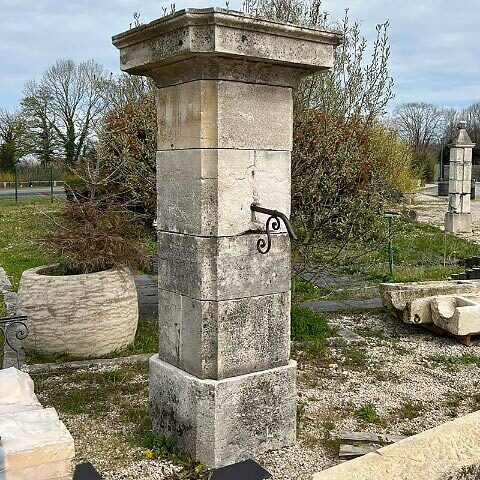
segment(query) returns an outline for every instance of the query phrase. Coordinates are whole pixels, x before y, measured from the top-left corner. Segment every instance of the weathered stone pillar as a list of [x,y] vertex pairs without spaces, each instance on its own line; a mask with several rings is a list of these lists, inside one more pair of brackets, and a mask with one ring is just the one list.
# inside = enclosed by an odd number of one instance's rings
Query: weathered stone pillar
[[290,214],[290,159],[293,113],[292,88],[302,76],[332,67],[334,47],[342,40],[338,33],[297,27],[220,9],[198,9],[187,9],[115,36],[112,43],[120,49],[122,71],[153,77],[157,86],[158,138],[157,168],[158,188],[159,293],[159,354],[150,361],[150,402],[154,431],[177,435],[180,446],[211,468],[227,465],[295,442],[296,394],[296,363],[290,360],[290,242],[284,228],[274,235],[270,252],[264,256],[257,249],[257,240],[261,238],[267,216],[251,213],[251,203]]
[[449,204],[447,213],[445,215],[445,232],[472,232],[471,212],[470,203],[472,167],[472,152],[475,145],[471,140],[466,130],[466,122],[460,122],[458,126],[459,132],[456,142],[451,146],[450,153],[449,186]]

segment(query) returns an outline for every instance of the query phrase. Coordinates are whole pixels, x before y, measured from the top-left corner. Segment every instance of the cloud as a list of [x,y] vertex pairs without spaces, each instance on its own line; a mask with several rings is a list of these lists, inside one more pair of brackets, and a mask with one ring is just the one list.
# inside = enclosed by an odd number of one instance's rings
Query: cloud
[[[389,19],[391,51],[390,71],[395,81],[396,98],[392,105],[407,101],[423,101],[443,105],[461,107],[480,100],[480,65],[477,46],[480,42],[478,23],[480,4],[479,0],[465,0],[458,7],[446,0],[400,0],[393,2],[386,0],[325,0],[321,8],[330,12],[332,18],[342,19],[345,6],[350,8],[350,17],[361,22],[362,33],[371,41],[375,36],[375,25]],[[171,3],[154,0],[71,0],[63,2],[56,0],[0,0],[0,56],[2,63],[0,78],[0,107],[15,107],[19,102],[24,82],[33,77],[39,77],[46,68],[60,58],[71,58],[77,61],[93,58],[113,72],[118,72],[118,52],[111,44],[110,36],[128,29],[133,20],[133,11],[141,12],[140,20],[145,23],[162,15],[162,7],[169,7]],[[205,0],[191,0],[178,4],[176,8],[212,6]],[[239,8],[240,4],[239,0],[230,2],[230,8]]]

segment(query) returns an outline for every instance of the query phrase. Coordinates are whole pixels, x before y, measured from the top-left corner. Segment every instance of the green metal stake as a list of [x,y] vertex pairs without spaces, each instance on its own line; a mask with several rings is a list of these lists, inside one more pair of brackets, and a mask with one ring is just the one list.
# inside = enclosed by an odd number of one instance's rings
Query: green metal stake
[[50,189],[51,199],[51,203],[53,203],[54,199],[54,191],[53,187],[54,183],[53,178],[53,167],[51,164],[50,169]]
[[15,201],[18,202],[18,164],[17,161],[14,165],[14,171],[15,189]]
[[388,210],[384,212],[384,217],[388,219],[388,238],[387,251],[388,255],[389,273],[390,277],[394,276],[393,275],[393,217],[398,217],[402,214],[400,212],[393,210]]
[[389,272],[390,276],[393,276],[393,256],[392,235],[392,216],[388,216],[388,254]]
[[443,159],[444,147],[443,138],[441,142],[440,162],[439,181],[441,182],[444,180],[443,175]]

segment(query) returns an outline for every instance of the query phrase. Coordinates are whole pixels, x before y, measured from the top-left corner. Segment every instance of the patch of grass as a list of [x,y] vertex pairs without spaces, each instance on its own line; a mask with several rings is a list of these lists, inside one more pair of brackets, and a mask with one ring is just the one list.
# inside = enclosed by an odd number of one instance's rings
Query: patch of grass
[[47,216],[56,217],[65,199],[55,198],[52,204],[49,197],[30,197],[20,199],[17,204],[14,200],[0,200],[0,264],[6,271],[12,283],[13,289],[17,290],[21,275],[24,270],[45,264],[55,263],[54,259],[44,250],[37,246],[33,240],[46,234],[49,223]]
[[7,313],[3,295],[0,292],[0,317],[5,317]]
[[146,448],[145,453],[146,457],[152,459],[162,458],[170,461],[181,468],[180,472],[171,479],[185,479],[194,480],[198,479],[206,480],[211,479],[213,473],[208,470],[206,466],[198,462],[193,461],[190,455],[181,451],[177,446],[177,442],[176,438],[172,436],[158,435],[151,434],[144,439],[142,447]]
[[371,404],[366,404],[353,412],[354,417],[365,422],[370,423],[377,423],[380,421],[380,417],[376,411],[374,406]]
[[345,342],[339,342],[338,344],[341,350],[342,354],[344,358],[341,363],[343,367],[349,368],[353,370],[361,371],[367,369],[368,358],[365,347],[361,347],[353,344],[348,344]]
[[396,411],[396,415],[403,419],[413,419],[419,416],[424,409],[423,403],[418,402],[414,402],[410,400],[406,400]]
[[[94,358],[107,358],[124,357],[137,354],[152,353],[158,349],[158,326],[155,321],[144,319],[139,319],[138,326],[134,341],[125,349],[102,356],[97,356]],[[50,354],[46,354],[34,351],[28,351],[24,360],[28,364],[51,363],[63,363],[73,361],[78,361],[85,360],[88,358],[73,356],[67,353]]]
[[452,371],[456,370],[462,366],[475,365],[480,366],[480,356],[470,353],[466,353],[460,356],[451,356],[439,354],[433,355],[427,358],[431,361],[437,364],[444,366],[447,370]]
[[295,302],[300,302],[304,301],[322,299],[327,295],[331,293],[331,290],[317,286],[314,284],[297,277],[295,277],[292,282],[292,293]]
[[[464,267],[458,264],[458,260],[480,255],[480,245],[450,234],[444,235],[443,231],[436,227],[421,223],[397,218],[394,222],[393,242],[394,262],[394,272],[392,278],[389,274],[386,241],[386,221],[384,231],[380,240],[363,243],[357,242],[349,246],[338,254],[340,242],[329,241],[327,245],[324,241],[316,247],[311,262],[322,265],[327,264],[340,273],[358,276],[377,282],[387,281],[404,282],[435,280],[443,280],[449,278],[451,273],[464,271]],[[446,246],[445,267],[443,265]],[[331,258],[335,258],[334,265]]]
[[332,330],[328,327],[326,315],[322,313],[312,311],[311,309],[300,307],[292,304],[291,315],[291,336],[292,340],[302,341],[309,340],[324,340],[333,335]]
[[[115,406],[122,405],[122,416],[126,422],[131,415],[126,413],[126,409],[136,409],[135,404],[124,401],[130,395],[140,392],[148,396],[148,362],[139,362],[119,367],[120,368],[113,370],[98,371],[92,370],[75,371],[65,375],[55,377],[55,383],[51,381],[49,373],[32,374],[35,384],[35,390],[40,395],[45,406],[52,406],[62,413],[77,415],[82,414],[99,415]],[[145,415],[148,416],[145,406]]]

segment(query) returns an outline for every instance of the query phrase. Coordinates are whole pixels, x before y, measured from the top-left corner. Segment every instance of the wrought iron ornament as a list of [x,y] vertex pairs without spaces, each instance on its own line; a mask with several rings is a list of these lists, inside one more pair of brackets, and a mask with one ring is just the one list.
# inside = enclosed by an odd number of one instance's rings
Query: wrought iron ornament
[[254,204],[252,204],[251,209],[252,211],[265,214],[270,215],[266,222],[266,229],[267,241],[261,237],[257,242],[257,250],[262,254],[267,254],[270,250],[272,241],[271,238],[271,230],[278,231],[281,225],[280,218],[286,226],[290,239],[294,241],[298,239],[291,224],[286,215],[276,210],[267,209]]
[[0,347],[3,351],[7,345],[11,350],[15,352],[17,360],[17,368],[20,368],[20,356],[19,354],[20,348],[16,348],[16,346],[11,343],[11,339],[9,336],[11,329],[14,325],[17,330],[14,335],[17,340],[21,341],[27,338],[29,333],[28,328],[26,324],[27,318],[26,316],[19,316],[15,317],[0,318],[0,334],[3,335],[3,341],[0,341]]

